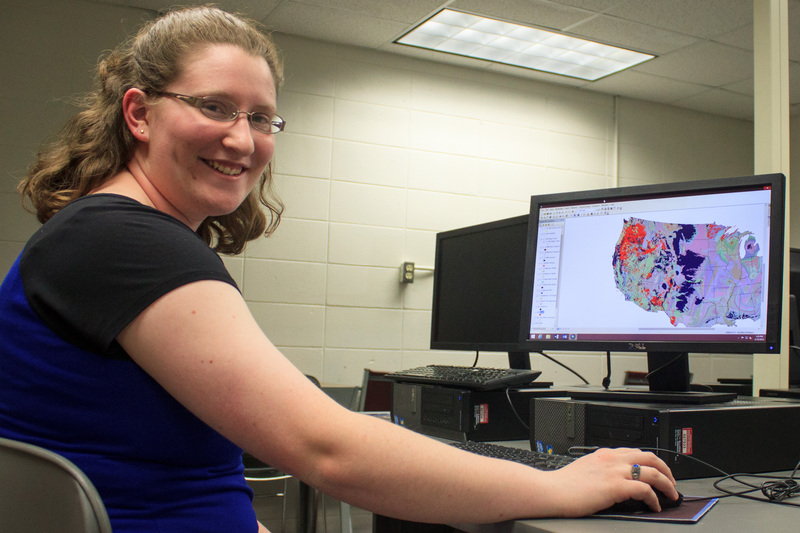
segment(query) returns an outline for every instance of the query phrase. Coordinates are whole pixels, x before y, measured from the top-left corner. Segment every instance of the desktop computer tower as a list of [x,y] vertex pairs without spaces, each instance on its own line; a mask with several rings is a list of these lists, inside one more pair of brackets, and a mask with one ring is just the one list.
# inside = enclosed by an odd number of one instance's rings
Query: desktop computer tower
[[619,402],[578,401],[566,398],[534,398],[530,410],[531,448],[567,455],[571,447],[629,447],[662,449],[654,452],[669,465],[676,479],[722,476],[719,471],[700,462],[705,462],[729,474],[767,472],[793,469],[800,459],[800,442],[795,435],[800,423],[800,402],[783,399],[761,398],[744,398],[725,403],[701,405],[651,404]]
[[435,385],[398,382],[393,384],[391,418],[394,423],[427,435],[458,441],[487,441],[528,440],[530,432],[527,423],[530,416],[531,398],[552,395],[563,395],[563,393],[549,389],[510,389],[507,395],[505,390],[481,391]]

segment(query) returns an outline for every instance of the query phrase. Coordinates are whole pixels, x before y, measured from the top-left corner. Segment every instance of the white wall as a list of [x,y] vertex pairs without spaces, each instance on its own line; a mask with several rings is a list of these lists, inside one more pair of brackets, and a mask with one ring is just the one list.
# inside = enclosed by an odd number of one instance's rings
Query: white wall
[[[363,367],[390,370],[434,362],[472,363],[473,355],[428,351],[431,290],[431,276],[418,272],[415,284],[399,284],[399,265],[405,260],[432,266],[435,232],[526,213],[530,194],[614,186],[625,185],[752,173],[752,123],[578,90],[281,35],[275,38],[285,53],[287,80],[279,98],[279,109],[289,126],[277,138],[276,156],[277,186],[287,206],[282,225],[273,237],[253,243],[242,256],[225,259],[263,330],[301,370],[329,383],[359,384]],[[2,62],[4,75],[0,97],[6,127],[0,133],[0,150],[6,171],[0,176],[0,270],[6,271],[37,223],[20,209],[14,186],[34,154],[39,140],[63,120],[69,106],[53,99],[87,88],[89,68],[102,49],[113,46],[144,12],[75,1],[47,2],[48,11],[34,12],[42,0],[27,7],[4,6]],[[751,374],[752,364],[748,356],[693,357],[692,368],[698,381]],[[573,353],[560,358],[597,384],[605,374],[605,357]],[[643,356],[619,354],[614,359],[614,383],[620,383],[625,369],[644,370]],[[533,358],[547,379],[563,385],[577,383],[576,378],[551,363]],[[505,355],[485,354],[480,364],[505,364]]]

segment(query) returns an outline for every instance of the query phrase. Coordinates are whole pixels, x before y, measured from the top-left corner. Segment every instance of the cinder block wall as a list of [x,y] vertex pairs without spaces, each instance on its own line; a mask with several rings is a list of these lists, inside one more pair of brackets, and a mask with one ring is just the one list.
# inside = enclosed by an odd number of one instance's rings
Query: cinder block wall
[[[428,350],[432,278],[420,271],[414,284],[399,284],[399,265],[407,259],[425,267],[433,264],[435,232],[526,213],[531,194],[680,180],[752,174],[753,138],[751,122],[511,77],[276,34],[285,56],[287,80],[279,96],[279,109],[289,127],[278,136],[275,160],[277,187],[287,207],[282,225],[274,237],[253,242],[242,256],[225,259],[263,330],[304,373],[315,375],[324,383],[359,384],[364,367],[389,370],[436,362],[471,363],[475,354]],[[21,209],[14,187],[40,145],[74,109],[68,100],[88,88],[92,66],[102,51],[113,46],[152,12],[75,0],[4,3],[0,105],[6,127],[0,133],[0,154],[5,165],[0,177],[0,270],[5,273],[38,223]],[[691,367],[698,381],[751,375],[752,361],[744,356],[695,357]],[[565,354],[558,356],[596,384],[605,376],[605,358],[599,354]],[[614,354],[614,383],[620,383],[625,370],[642,370],[647,366],[641,355]],[[536,356],[534,360],[546,379],[561,384],[577,383],[575,376]],[[480,364],[506,364],[505,354],[482,354]]]

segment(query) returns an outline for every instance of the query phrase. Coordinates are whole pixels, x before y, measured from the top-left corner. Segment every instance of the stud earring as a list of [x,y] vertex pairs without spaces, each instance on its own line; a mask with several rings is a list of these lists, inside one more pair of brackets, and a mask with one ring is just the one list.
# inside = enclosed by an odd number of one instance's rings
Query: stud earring
[[144,129],[140,129],[140,133],[143,134],[145,133],[145,130]]

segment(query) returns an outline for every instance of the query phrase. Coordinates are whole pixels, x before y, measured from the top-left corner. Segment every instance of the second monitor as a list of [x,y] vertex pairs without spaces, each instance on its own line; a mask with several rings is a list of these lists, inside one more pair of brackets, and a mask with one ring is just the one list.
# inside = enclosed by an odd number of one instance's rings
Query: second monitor
[[431,349],[508,352],[510,368],[530,369],[529,353],[519,348],[520,309],[522,305],[522,284],[525,265],[525,253],[528,230],[528,215],[437,233],[432,308]]

